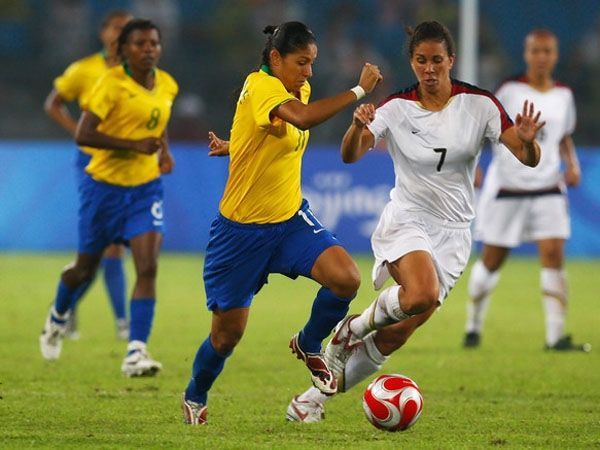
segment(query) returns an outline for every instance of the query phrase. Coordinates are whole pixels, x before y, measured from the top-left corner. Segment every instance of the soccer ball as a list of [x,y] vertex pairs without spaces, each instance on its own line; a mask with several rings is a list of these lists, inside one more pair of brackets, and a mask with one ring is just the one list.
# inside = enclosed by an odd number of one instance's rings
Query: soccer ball
[[392,432],[405,430],[413,425],[420,417],[423,407],[423,399],[419,388],[415,382],[406,376],[398,374],[389,374],[380,376],[371,382],[365,391],[363,398],[363,407],[368,420],[377,428]]

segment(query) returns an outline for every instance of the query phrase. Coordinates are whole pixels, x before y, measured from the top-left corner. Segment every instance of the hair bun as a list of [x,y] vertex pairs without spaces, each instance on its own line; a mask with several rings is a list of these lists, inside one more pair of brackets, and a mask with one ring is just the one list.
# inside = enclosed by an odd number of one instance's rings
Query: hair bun
[[264,34],[273,35],[277,27],[272,25],[267,25],[263,30],[263,32]]

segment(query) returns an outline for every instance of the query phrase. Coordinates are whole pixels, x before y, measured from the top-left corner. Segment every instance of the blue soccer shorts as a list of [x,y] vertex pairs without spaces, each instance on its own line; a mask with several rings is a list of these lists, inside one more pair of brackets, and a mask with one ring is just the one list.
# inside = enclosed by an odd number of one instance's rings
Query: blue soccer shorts
[[159,178],[145,184],[133,187],[124,187],[95,181],[87,174],[79,188],[80,197],[79,218],[79,242],[78,249],[79,253],[94,254],[101,254],[106,246],[112,243],[121,242],[127,243],[131,239],[142,234],[153,231],[164,234],[163,199],[162,180]]
[[299,276],[310,278],[313,265],[322,252],[332,246],[341,245],[337,238],[320,224],[310,209],[307,201],[303,200],[301,207],[293,217],[286,221],[274,224],[245,224],[234,222],[220,215],[212,223],[205,256],[204,279],[208,309],[225,311],[234,308],[249,307],[254,296],[268,280],[269,273],[279,273],[295,279]]

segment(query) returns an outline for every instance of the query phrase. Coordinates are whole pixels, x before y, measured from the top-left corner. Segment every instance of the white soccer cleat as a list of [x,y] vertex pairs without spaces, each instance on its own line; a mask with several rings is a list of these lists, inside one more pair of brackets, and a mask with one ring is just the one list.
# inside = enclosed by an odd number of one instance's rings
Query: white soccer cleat
[[320,403],[310,400],[299,400],[299,396],[295,396],[288,406],[286,414],[286,420],[293,422],[314,423],[319,422],[324,419],[324,406]]
[[333,372],[338,379],[344,372],[347,361],[355,348],[363,344],[362,340],[354,337],[349,325],[352,320],[359,315],[350,315],[340,321],[334,329],[334,334],[326,348],[324,354],[327,365]]
[[51,308],[46,320],[45,324],[39,339],[41,353],[44,359],[49,360],[55,360],[59,358],[62,350],[62,342],[66,332],[66,324],[60,324],[52,321],[52,312],[53,308]]
[[154,376],[162,369],[162,364],[159,362],[152,359],[150,355],[146,350],[145,345],[139,344],[134,344],[130,343],[128,355],[124,359],[121,368],[124,375],[131,377]]
[[185,399],[185,391],[182,397],[182,409],[183,413],[184,423],[190,425],[203,425],[207,423],[207,406]]

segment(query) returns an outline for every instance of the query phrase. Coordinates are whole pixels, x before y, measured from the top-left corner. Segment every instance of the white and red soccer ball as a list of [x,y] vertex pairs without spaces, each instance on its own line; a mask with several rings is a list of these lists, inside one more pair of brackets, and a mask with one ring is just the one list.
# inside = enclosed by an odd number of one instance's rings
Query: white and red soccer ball
[[380,376],[370,383],[366,389],[363,398],[363,407],[368,420],[377,428],[388,431],[402,431],[412,426],[419,418],[423,409],[423,399],[419,388],[415,382],[408,377],[398,374],[389,374]]

